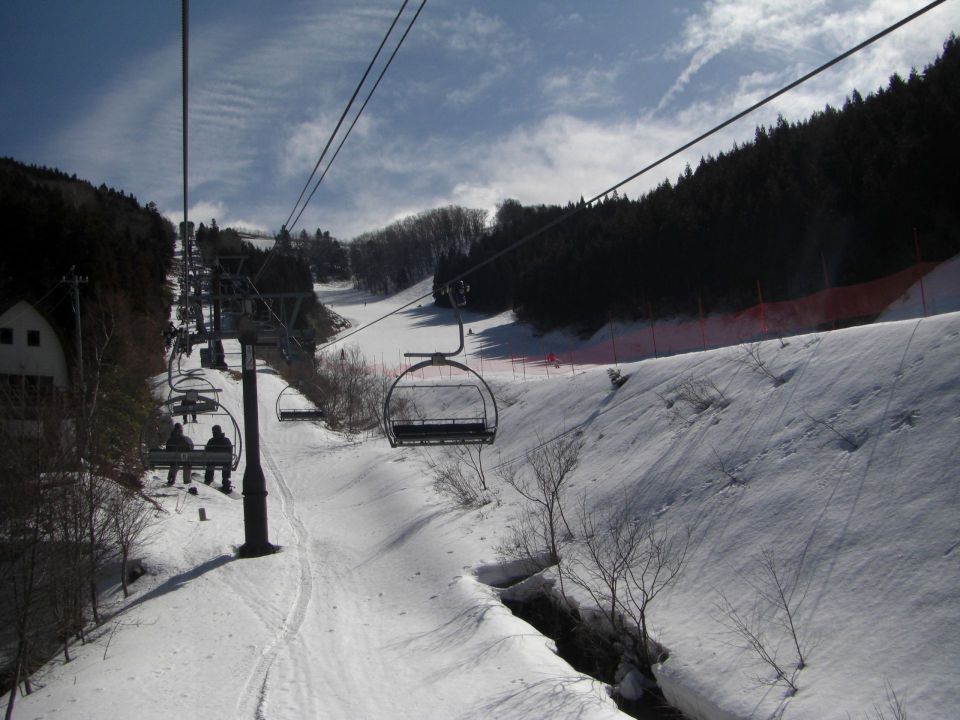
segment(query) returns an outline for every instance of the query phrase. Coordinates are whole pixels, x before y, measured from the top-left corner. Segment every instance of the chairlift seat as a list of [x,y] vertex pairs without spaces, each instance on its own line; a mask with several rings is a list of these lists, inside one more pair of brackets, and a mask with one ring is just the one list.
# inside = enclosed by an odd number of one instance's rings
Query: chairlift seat
[[278,416],[280,421],[317,421],[322,420],[326,417],[322,409],[279,409]]
[[146,454],[146,464],[149,469],[168,468],[174,465],[206,466],[221,467],[231,467],[233,460],[232,451],[209,451],[204,449],[182,450],[158,449],[149,449]]
[[448,422],[427,421],[421,422],[394,422],[391,426],[392,435],[397,445],[412,444],[443,444],[464,443],[471,444],[492,443],[495,436],[495,431],[489,428],[481,421],[472,420],[466,421],[453,420]]

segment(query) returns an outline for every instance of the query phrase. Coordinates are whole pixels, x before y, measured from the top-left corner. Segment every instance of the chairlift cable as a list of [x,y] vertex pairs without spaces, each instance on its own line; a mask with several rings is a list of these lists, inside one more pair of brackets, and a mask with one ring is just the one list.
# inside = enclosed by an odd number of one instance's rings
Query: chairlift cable
[[[445,285],[462,279],[508,254],[554,227],[574,216],[611,193],[721,130],[860,51],[947,1],[935,0],[865,40],[729,118],[596,195],[589,200],[568,210],[556,218],[468,269],[446,280]],[[396,314],[434,294],[438,288],[434,289],[318,348],[322,351]]]
[[[306,207],[320,183],[320,180],[304,202],[298,213],[297,209],[300,205],[306,191],[314,177],[328,150],[339,130],[360,90],[365,82],[371,70],[391,33],[400,17],[408,4],[409,0],[404,0],[403,4],[395,17],[376,52],[370,62],[363,76],[355,89],[353,94],[346,106],[335,128],[331,134],[300,194],[285,223],[283,224],[281,232],[285,230],[289,233],[299,220]],[[269,252],[263,264],[258,271],[253,281],[259,280],[260,276],[269,264],[273,256],[275,246]],[[323,176],[325,176],[333,160],[331,160],[324,171]],[[297,212],[296,218],[291,225],[291,219]],[[363,107],[367,106],[365,102]],[[421,5],[421,8],[426,0]],[[378,79],[377,84],[380,84]],[[342,147],[343,141],[340,144]],[[348,129],[347,135],[349,135]],[[339,146],[337,152],[339,152]]]
[[[283,227],[287,227],[301,202],[327,152],[368,76],[394,27],[402,14],[409,0],[405,0],[386,33],[346,106],[317,161]],[[310,201],[308,197],[303,207]],[[303,208],[299,211],[302,215]]]
[[421,12],[427,1],[422,0],[420,5],[401,38],[391,54],[370,91],[343,137],[323,172],[290,227],[295,227],[310,201],[319,187],[340,151],[380,83]]

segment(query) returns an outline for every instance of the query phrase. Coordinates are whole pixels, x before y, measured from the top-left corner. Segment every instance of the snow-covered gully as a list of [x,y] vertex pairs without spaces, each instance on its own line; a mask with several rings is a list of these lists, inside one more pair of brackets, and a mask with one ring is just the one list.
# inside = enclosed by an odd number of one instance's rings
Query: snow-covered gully
[[[696,532],[681,580],[650,609],[651,633],[671,654],[655,671],[666,697],[690,717],[703,720],[873,718],[877,707],[892,717],[887,693],[896,692],[911,717],[948,718],[960,703],[954,660],[960,656],[960,608],[955,601],[958,554],[956,461],[960,423],[956,350],[960,337],[960,312],[621,365],[627,383],[614,389],[604,367],[544,377],[489,376],[502,406],[501,426],[488,468],[575,426],[586,440],[569,493],[574,512],[582,495],[593,509],[629,504],[641,515]],[[556,643],[507,610],[483,569],[502,565],[500,550],[524,504],[493,476],[497,500],[478,510],[459,510],[435,492],[426,456],[416,450],[393,450],[379,437],[346,437],[316,423],[279,423],[271,402],[286,384],[264,366],[260,373],[261,450],[267,483],[270,539],[281,551],[259,559],[236,558],[243,536],[243,504],[199,483],[197,496],[145,474],[146,489],[166,510],[138,555],[147,571],[126,603],[118,591],[104,593],[106,623],[67,662],[53,661],[34,677],[34,694],[18,699],[16,717],[265,720],[316,718],[504,720],[622,718],[604,683],[579,672],[557,655]],[[379,365],[398,349],[448,346],[448,325],[419,308],[363,336],[363,351]],[[777,615],[758,602],[764,549],[772,550],[798,589],[796,619],[807,660],[799,671]],[[723,601],[734,611],[756,615],[798,688],[793,695],[730,633]],[[533,336],[509,318],[468,316],[471,342],[535,353],[539,345],[568,339]],[[357,326],[383,313],[384,304],[338,288],[338,311]],[[712,383],[727,401],[696,409],[683,398],[684,381]],[[241,416],[241,386],[232,374],[215,374],[223,403]],[[754,366],[753,351],[776,378]]]

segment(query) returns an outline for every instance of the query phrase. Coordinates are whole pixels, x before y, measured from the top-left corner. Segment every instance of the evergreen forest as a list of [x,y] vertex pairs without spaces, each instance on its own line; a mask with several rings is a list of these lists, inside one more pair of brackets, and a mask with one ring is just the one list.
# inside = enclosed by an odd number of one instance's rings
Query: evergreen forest
[[58,303],[61,294],[52,291],[73,266],[77,275],[87,278],[83,296],[93,301],[102,301],[110,295],[121,295],[127,308],[152,323],[165,323],[170,302],[166,279],[173,257],[175,237],[173,228],[152,203],[142,208],[134,196],[101,185],[98,189],[87,182],[53,169],[33,167],[6,158],[0,160],[0,213],[7,229],[0,261],[0,299],[22,299],[35,302],[64,329],[73,328],[73,311],[69,303]]
[[[438,260],[435,288],[460,275],[471,285],[471,307],[490,312],[509,310],[542,330],[568,326],[588,334],[612,318],[625,320],[697,313],[701,302],[705,312],[740,309],[758,303],[758,282],[766,302],[789,299],[821,290],[826,285],[846,285],[882,277],[916,262],[918,247],[923,260],[944,260],[960,251],[960,82],[960,42],[952,35],[935,63],[904,78],[894,74],[887,86],[864,98],[855,91],[840,108],[826,107],[803,122],[789,123],[781,117],[773,127],[758,127],[752,141],[710,158],[634,201],[614,193],[592,205],[524,206],[512,199],[501,203],[491,226],[466,249],[447,252]],[[492,257],[519,242],[519,247],[491,261]]]

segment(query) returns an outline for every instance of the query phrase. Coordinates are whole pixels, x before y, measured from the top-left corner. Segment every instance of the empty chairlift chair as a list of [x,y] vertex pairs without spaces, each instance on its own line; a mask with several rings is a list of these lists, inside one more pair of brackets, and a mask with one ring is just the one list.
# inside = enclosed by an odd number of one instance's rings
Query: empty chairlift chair
[[464,344],[463,327],[459,309],[465,302],[466,286],[461,282],[447,288],[459,327],[460,347],[454,352],[406,353],[406,357],[428,358],[415,364],[399,375],[388,391],[384,403],[384,431],[392,447],[415,445],[443,445],[492,444],[497,436],[498,412],[495,398],[489,386],[481,376],[464,364],[451,359],[463,351]]
[[324,409],[314,406],[302,393],[302,384],[294,383],[287,386],[278,394],[275,407],[277,419],[282,422],[287,421],[319,421],[325,418]]

